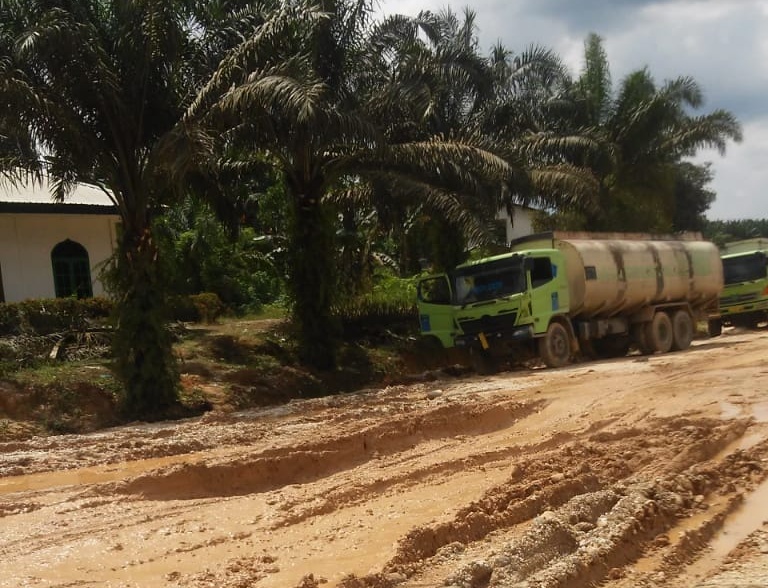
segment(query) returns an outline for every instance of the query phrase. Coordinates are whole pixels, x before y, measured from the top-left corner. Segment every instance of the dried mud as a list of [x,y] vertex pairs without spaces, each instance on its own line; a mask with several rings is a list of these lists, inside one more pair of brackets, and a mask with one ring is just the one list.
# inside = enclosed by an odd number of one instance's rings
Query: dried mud
[[456,588],[510,587],[571,588],[596,585],[611,587],[724,588],[768,585],[768,331],[726,332],[721,338],[698,341],[686,352],[580,364],[560,369],[507,372],[493,377],[448,379],[292,403],[273,409],[235,413],[215,413],[178,423],[138,424],[88,435],[41,438],[0,445],[0,587],[31,586],[368,588],[444,586]]

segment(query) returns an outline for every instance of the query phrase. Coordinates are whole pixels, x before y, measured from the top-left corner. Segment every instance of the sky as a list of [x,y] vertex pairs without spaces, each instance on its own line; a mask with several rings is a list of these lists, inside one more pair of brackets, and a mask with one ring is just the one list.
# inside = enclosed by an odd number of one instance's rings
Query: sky
[[728,220],[748,218],[768,218],[768,24],[768,0],[463,0],[459,2],[440,0],[380,0],[379,10],[382,15],[396,14],[415,15],[424,10],[436,11],[448,7],[460,15],[467,5],[475,11],[478,37],[484,53],[498,41],[516,54],[534,45],[555,50],[574,75],[579,75],[583,65],[584,43],[590,32],[601,36],[615,85],[630,72],[646,67],[659,85],[682,76],[691,76],[704,92],[704,105],[693,114],[705,114],[717,109],[725,109],[733,113],[742,126],[744,140],[738,144],[730,142],[723,157],[717,150],[701,150],[692,161],[696,163],[711,162],[714,178],[709,186],[718,196],[706,215],[710,220]]

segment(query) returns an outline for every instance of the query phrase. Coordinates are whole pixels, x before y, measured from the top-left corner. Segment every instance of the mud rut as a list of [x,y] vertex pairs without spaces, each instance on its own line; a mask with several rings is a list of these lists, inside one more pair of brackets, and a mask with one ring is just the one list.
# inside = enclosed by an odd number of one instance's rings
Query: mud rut
[[132,426],[85,436],[66,436],[0,445],[0,586],[338,587],[343,588],[526,586],[572,588],[588,586],[696,588],[768,586],[768,335],[760,330],[697,342],[688,352],[575,365],[563,369],[510,372],[490,378],[447,379],[302,402],[260,412],[213,414],[185,423]]

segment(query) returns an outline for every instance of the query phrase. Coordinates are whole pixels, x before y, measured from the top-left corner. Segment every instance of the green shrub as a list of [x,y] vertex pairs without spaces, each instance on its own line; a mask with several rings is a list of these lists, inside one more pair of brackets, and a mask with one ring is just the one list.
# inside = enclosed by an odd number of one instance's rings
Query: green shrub
[[191,301],[196,310],[200,320],[206,323],[212,323],[216,321],[224,311],[225,307],[218,295],[210,292],[195,294],[190,296]]
[[43,299],[32,299],[14,303],[0,303],[0,336],[13,336],[25,334],[35,334],[42,335],[69,330],[82,330],[92,322],[105,323],[111,312],[113,305],[111,300],[99,297],[83,299],[67,298]]
[[222,315],[226,307],[216,293],[205,292],[205,293],[181,296],[173,296],[171,299],[172,316],[174,320],[185,322],[198,322],[213,323]]

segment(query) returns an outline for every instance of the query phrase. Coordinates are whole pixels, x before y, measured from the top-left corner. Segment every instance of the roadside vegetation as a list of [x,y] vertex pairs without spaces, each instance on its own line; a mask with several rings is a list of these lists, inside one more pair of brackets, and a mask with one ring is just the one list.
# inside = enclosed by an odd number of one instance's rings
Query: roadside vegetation
[[[538,228],[651,231],[703,230],[712,196],[709,169],[686,161],[699,150],[741,140],[740,125],[727,110],[703,111],[702,89],[686,76],[659,85],[647,69],[636,70],[614,85],[600,36],[586,38],[583,70],[574,75],[545,47],[481,49],[472,9],[377,19],[372,0],[274,1],[212,0],[148,2],[108,0],[8,1],[0,3],[0,100],[0,175],[10,183],[48,176],[54,180],[55,197],[63,201],[78,182],[97,186],[110,194],[121,218],[121,234],[114,257],[102,273],[112,296],[103,329],[109,334],[92,381],[103,383],[104,394],[119,400],[120,418],[154,419],[185,415],[222,400],[204,380],[228,382],[223,402],[235,408],[259,403],[268,394],[253,383],[268,378],[285,386],[270,394],[338,392],[412,370],[389,365],[415,353],[415,277],[504,247],[495,216],[515,204],[539,208]],[[269,308],[283,309],[279,330],[253,338],[242,321]],[[8,352],[3,376],[23,385],[29,368]],[[224,371],[206,364],[205,357],[228,367]],[[205,326],[173,328],[179,320]],[[68,429],[65,421],[48,429]]]

